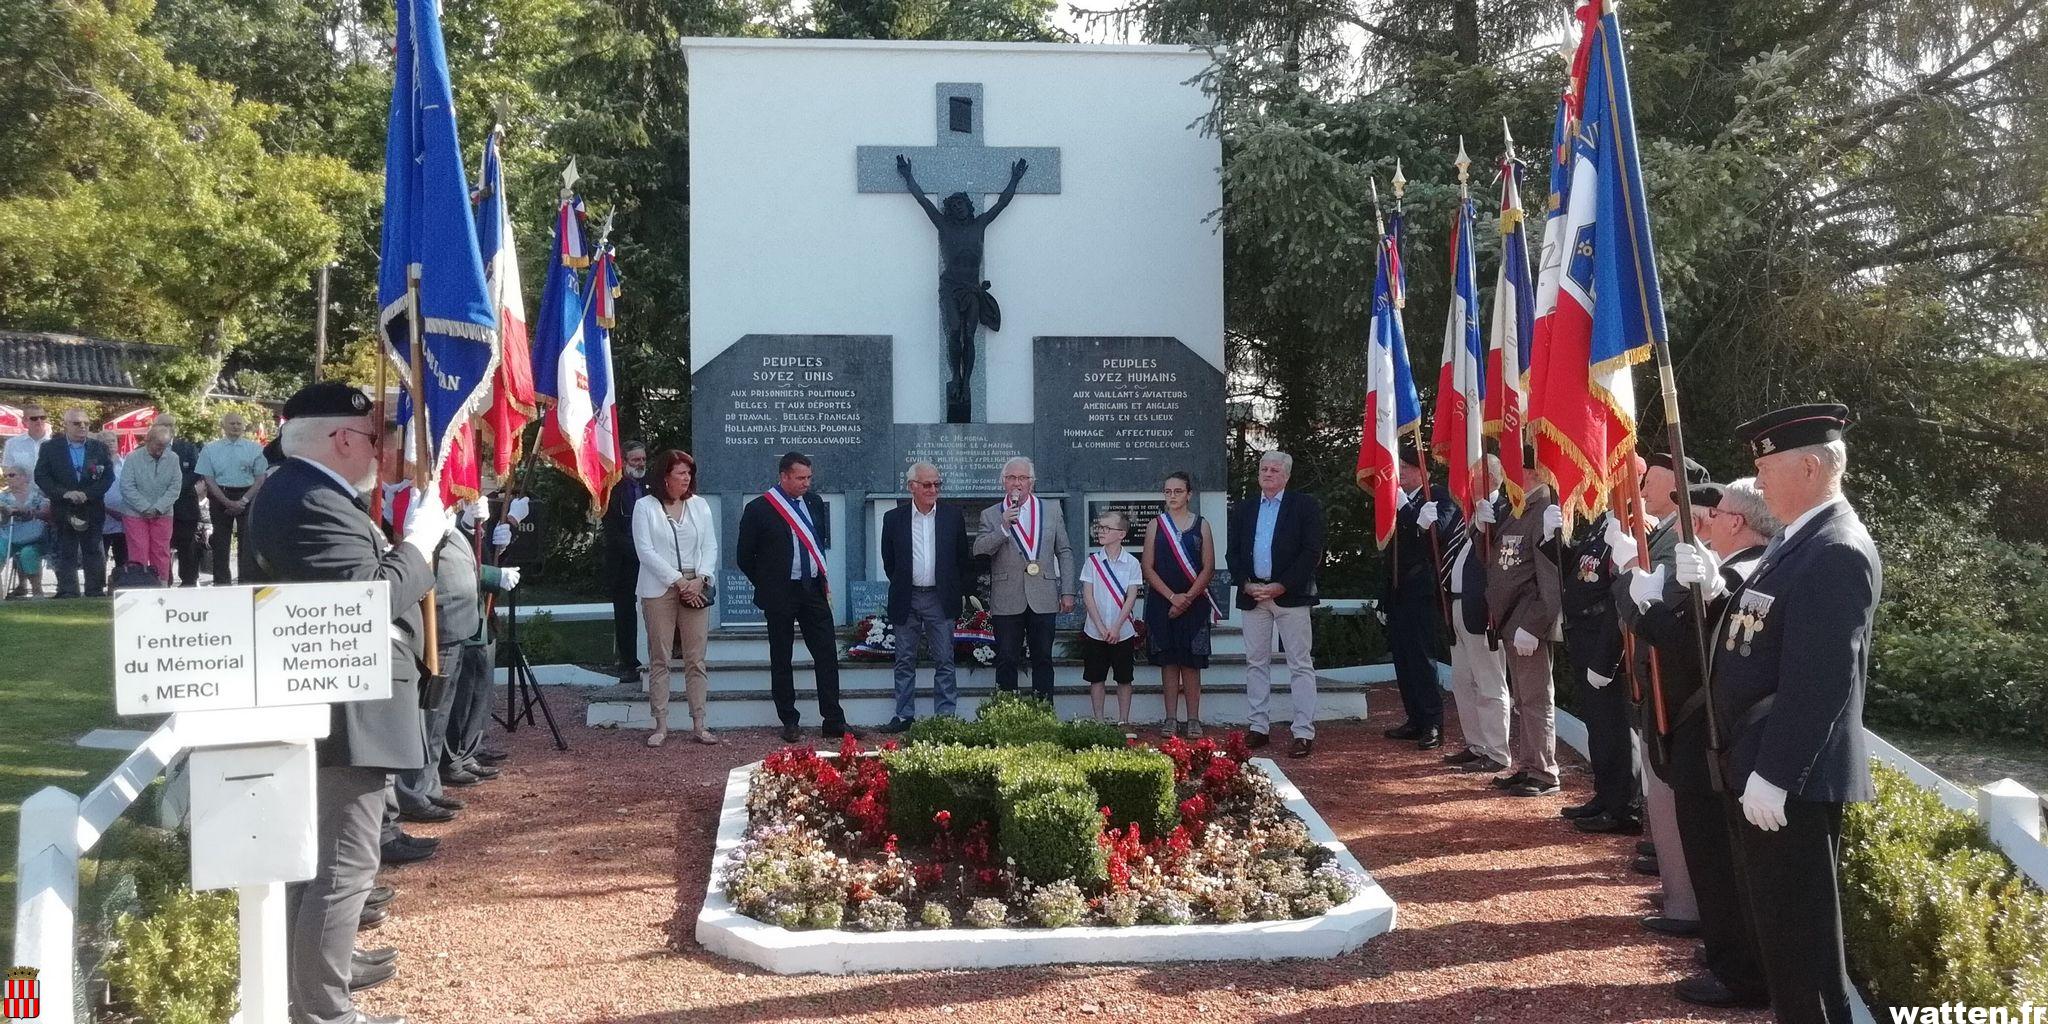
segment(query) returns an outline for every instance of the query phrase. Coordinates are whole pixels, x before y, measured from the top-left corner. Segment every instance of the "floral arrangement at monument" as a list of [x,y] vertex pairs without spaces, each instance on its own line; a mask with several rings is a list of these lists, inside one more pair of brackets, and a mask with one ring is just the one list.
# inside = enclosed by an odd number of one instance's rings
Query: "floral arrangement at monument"
[[1166,740],[1156,749],[1121,745],[1121,735],[1096,723],[1058,723],[1043,703],[1005,696],[987,704],[976,721],[921,721],[904,747],[891,741],[870,753],[848,738],[835,757],[795,747],[771,755],[752,773],[745,838],[718,867],[721,892],[745,915],[789,929],[845,928],[854,930],[1220,924],[1316,917],[1351,899],[1362,880],[1340,869],[1283,802],[1266,774],[1250,764],[1241,732],[1223,742]]
[[881,613],[866,616],[856,622],[850,630],[850,641],[846,652],[848,659],[866,661],[893,661],[895,649],[895,635],[893,627]]
[[[956,622],[953,633],[956,661],[963,666],[988,666],[994,663],[994,636],[991,621],[986,609],[970,606]],[[895,655],[896,631],[884,613],[878,612],[861,618],[848,629],[846,654],[850,660],[882,662],[893,661]]]

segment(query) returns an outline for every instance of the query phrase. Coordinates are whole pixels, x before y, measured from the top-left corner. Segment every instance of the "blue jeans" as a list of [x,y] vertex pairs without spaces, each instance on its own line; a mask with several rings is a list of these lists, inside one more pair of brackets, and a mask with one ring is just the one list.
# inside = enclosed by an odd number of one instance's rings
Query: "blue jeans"
[[919,645],[929,648],[934,665],[935,715],[949,718],[956,714],[957,689],[954,662],[953,630],[954,620],[942,611],[939,593],[935,589],[913,590],[907,620],[897,624],[893,682],[896,717],[907,720],[915,719],[915,683]]

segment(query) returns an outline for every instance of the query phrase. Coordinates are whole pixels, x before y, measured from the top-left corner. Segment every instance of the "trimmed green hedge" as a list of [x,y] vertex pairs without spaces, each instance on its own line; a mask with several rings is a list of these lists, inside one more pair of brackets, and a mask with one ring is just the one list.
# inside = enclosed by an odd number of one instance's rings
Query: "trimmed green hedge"
[[2030,885],[1994,845],[1977,818],[1947,808],[1937,797],[1889,766],[1875,765],[1878,800],[1850,806],[1845,814],[1841,880],[1846,944],[1853,971],[1877,1001],[1898,1006],[1958,1003],[1983,1007],[2048,1003],[2048,895]]
[[1107,806],[1114,827],[1138,821],[1147,836],[1163,835],[1178,819],[1172,762],[1154,750],[1122,747],[1122,732],[1110,728],[1115,743],[1095,743],[1096,723],[1059,723],[1043,702],[1005,696],[989,703],[975,723],[930,718],[917,724],[908,748],[884,754],[890,773],[891,829],[906,843],[927,844],[937,830],[933,817],[941,810],[949,812],[951,833],[961,837],[981,822],[990,823],[1000,855],[1015,859],[1020,873],[1038,883],[1071,878],[1087,886],[1105,879],[1104,857],[1096,840],[1104,824],[1099,809]]

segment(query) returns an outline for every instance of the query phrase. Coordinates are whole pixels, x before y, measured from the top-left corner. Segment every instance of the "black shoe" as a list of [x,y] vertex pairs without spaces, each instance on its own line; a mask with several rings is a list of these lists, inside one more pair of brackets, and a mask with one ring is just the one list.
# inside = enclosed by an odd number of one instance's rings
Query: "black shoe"
[[796,743],[800,741],[801,735],[800,727],[794,723],[788,723],[781,727],[780,736],[783,743]]
[[464,787],[475,786],[481,781],[479,777],[466,771],[458,769],[443,769],[440,774],[444,786],[457,787]]
[[1386,730],[1382,733],[1385,738],[1397,740],[1412,740],[1422,736],[1425,728],[1412,722],[1405,722],[1401,725]]
[[1657,915],[1644,918],[1641,923],[1646,929],[1657,933],[1679,937],[1695,937],[1699,935],[1701,928],[1700,922],[1696,920],[1687,920]]
[[1267,746],[1270,742],[1269,733],[1248,730],[1246,734],[1246,749],[1259,749]]
[[913,724],[915,720],[898,716],[891,718],[889,722],[878,728],[878,732],[885,734],[897,734],[907,731]]
[[1597,814],[1573,819],[1573,826],[1580,831],[1589,833],[1608,834],[1641,835],[1642,825],[1638,819],[1617,816],[1604,811]]
[[1311,756],[1313,747],[1313,739],[1295,738],[1292,742],[1288,757],[1295,759],[1303,759]]
[[428,798],[434,806],[453,811],[460,811],[466,808],[466,802],[459,799],[442,795],[437,795]]
[[1637,856],[1632,863],[1632,869],[1637,873],[1657,877],[1661,875],[1660,867],[1657,859],[1653,857]]
[[473,759],[477,762],[487,766],[495,766],[503,764],[511,759],[511,755],[506,751],[486,748],[477,753]]
[[1443,755],[1442,760],[1444,764],[1452,766],[1462,766],[1481,759],[1481,755],[1468,748],[1451,754]]
[[1555,795],[1561,791],[1558,782],[1546,782],[1534,777],[1526,777],[1523,781],[1507,790],[1508,795],[1519,797],[1539,797]]
[[1559,816],[1568,819],[1575,819],[1593,817],[1606,813],[1604,808],[1595,801],[1590,800],[1585,803],[1565,806],[1559,810]]
[[1416,740],[1416,748],[1426,750],[1440,748],[1443,744],[1443,736],[1440,727],[1430,726]]
[[391,886],[379,885],[372,889],[366,902],[366,907],[382,907],[387,905],[395,899],[395,891]]
[[436,849],[441,843],[441,839],[434,837],[428,837],[414,836],[401,831],[396,841],[399,844],[419,849],[425,849],[429,850]]
[[821,735],[828,739],[840,739],[846,737],[850,737],[856,740],[861,740],[865,738],[865,732],[842,723],[835,727],[829,726],[821,728]]
[[404,822],[421,823],[440,823],[454,820],[457,816],[456,811],[430,802],[426,807],[415,809],[402,809],[399,814],[399,819]]
[[386,906],[372,909],[365,909],[359,919],[358,932],[372,930],[380,926],[389,917],[389,910]]
[[381,863],[388,868],[425,860],[433,856],[437,852],[433,849],[406,845],[399,842],[383,843],[380,848]]
[[1504,778],[1498,777],[1491,779],[1490,784],[1494,787],[1505,791],[1530,780],[1526,772],[1517,772],[1512,775]]
[[501,769],[480,764],[464,765],[463,771],[481,780],[488,780],[498,778],[502,773]]
[[640,679],[641,666],[623,664],[619,666],[617,675],[620,682],[630,684],[638,683]]
[[1467,773],[1480,774],[1494,774],[1504,770],[1507,766],[1487,756],[1481,755],[1477,759],[1462,766],[1461,770]]
[[350,992],[360,992],[384,983],[394,977],[397,972],[397,964],[388,962],[383,964],[374,966],[354,965],[349,979],[348,988]]
[[1767,995],[1741,995],[1729,989],[1710,973],[1686,977],[1673,985],[1673,992],[1679,1000],[1696,1005],[1720,1008],[1762,1009],[1770,1005]]
[[1635,844],[1635,849],[1637,854],[1644,857],[1655,858],[1657,854],[1655,843],[1646,839]]
[[351,962],[358,968],[379,966],[396,962],[400,952],[393,946],[383,946],[368,950],[354,949]]

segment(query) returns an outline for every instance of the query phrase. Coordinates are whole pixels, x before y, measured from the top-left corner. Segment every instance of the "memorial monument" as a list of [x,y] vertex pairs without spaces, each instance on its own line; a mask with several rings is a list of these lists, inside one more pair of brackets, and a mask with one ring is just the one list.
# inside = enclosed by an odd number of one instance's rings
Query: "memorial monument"
[[[1154,514],[1165,473],[1187,469],[1204,491],[1200,511],[1222,527],[1224,460],[1220,143],[1201,131],[1212,102],[1196,82],[1210,58],[1182,47],[742,39],[686,39],[691,81],[690,140],[693,441],[701,491],[721,510],[721,538],[729,552],[741,506],[773,483],[775,458],[788,449],[806,452],[829,508],[827,569],[842,622],[878,610],[880,516],[907,496],[902,474],[918,458],[933,462],[970,523],[1000,495],[999,468],[1013,454],[1035,460],[1039,495],[1064,499],[1074,550],[1086,550],[1086,524],[1101,507],[1134,509],[1139,525]],[[723,626],[758,622],[747,581],[726,563],[718,609]]]

